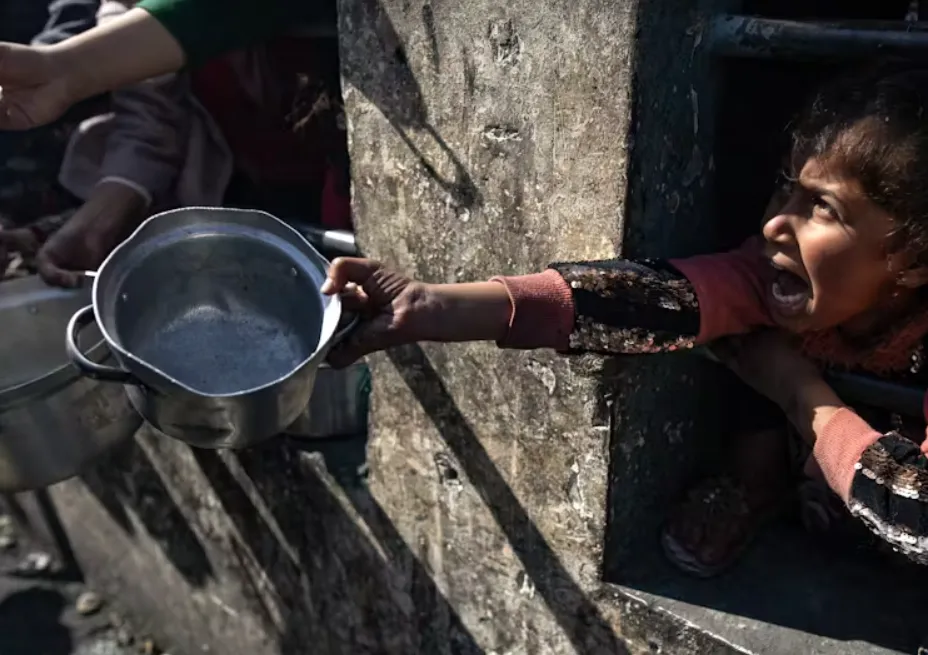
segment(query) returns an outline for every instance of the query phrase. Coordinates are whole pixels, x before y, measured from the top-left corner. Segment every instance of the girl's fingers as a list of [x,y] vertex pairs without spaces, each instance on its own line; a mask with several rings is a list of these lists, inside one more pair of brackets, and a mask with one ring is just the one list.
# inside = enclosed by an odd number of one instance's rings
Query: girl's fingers
[[381,266],[379,262],[361,258],[352,258],[340,257],[332,262],[328,272],[327,279],[321,288],[322,294],[329,295],[343,292],[349,283],[353,283],[358,286],[363,286]]
[[360,288],[350,283],[339,295],[342,305],[344,311],[355,313],[363,313],[368,309],[369,303],[369,298]]

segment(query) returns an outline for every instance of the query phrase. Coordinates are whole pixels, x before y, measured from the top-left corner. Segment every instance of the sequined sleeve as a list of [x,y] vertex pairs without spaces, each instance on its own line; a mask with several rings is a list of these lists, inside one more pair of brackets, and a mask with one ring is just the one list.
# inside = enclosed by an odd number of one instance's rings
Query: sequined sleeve
[[556,271],[570,287],[574,306],[574,324],[568,338],[568,353],[587,352],[602,354],[634,354],[667,352],[693,347],[701,325],[699,303],[691,283],[675,268],[663,260],[610,260],[578,263],[553,264],[550,268]]
[[551,348],[568,353],[633,354],[668,352],[710,342],[721,337],[744,333],[772,323],[766,309],[764,272],[770,268],[755,240],[733,251],[671,260],[611,260],[559,263],[551,265],[544,273],[492,278],[506,286],[514,308],[508,334],[499,344],[506,348]]
[[921,564],[928,564],[928,459],[916,443],[894,432],[890,432],[865,449],[856,467],[848,501],[849,510],[867,525],[878,537],[909,558]]
[[836,412],[816,435],[814,456],[828,484],[846,504],[850,511],[857,517],[880,539],[918,563],[928,564],[928,459],[917,443],[896,431],[885,433],[876,430],[865,420],[850,408],[842,408]]

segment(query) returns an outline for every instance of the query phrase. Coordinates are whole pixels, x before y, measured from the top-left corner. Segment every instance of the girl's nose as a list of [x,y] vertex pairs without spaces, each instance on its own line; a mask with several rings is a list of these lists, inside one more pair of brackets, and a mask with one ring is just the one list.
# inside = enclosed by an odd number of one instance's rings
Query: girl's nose
[[790,214],[780,213],[766,221],[763,230],[763,236],[768,242],[781,244],[790,243],[794,238],[794,230]]

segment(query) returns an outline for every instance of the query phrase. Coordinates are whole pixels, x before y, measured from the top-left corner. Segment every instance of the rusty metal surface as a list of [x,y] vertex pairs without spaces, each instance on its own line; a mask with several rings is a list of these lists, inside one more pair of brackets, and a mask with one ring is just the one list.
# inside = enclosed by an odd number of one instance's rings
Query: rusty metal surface
[[708,44],[714,54],[731,57],[820,60],[825,59],[868,59],[876,57],[901,56],[911,59],[928,59],[928,24],[900,21],[803,22],[736,15],[722,15],[713,19],[710,26]]

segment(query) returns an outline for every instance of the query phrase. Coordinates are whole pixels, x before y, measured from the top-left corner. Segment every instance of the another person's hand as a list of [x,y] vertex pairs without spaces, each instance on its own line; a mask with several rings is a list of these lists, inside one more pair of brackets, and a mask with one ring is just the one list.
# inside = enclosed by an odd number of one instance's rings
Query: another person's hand
[[29,46],[0,42],[0,130],[25,130],[49,123],[60,117],[77,99],[66,72],[62,65],[63,59],[55,56],[51,48],[38,46]]
[[779,405],[796,428],[809,440],[813,440],[816,428],[825,422],[838,409],[844,405],[824,379],[818,367],[801,353],[790,342],[787,335],[775,330],[771,330],[747,335],[723,339],[711,345],[711,351],[746,383],[758,392]]
[[114,248],[132,233],[146,214],[147,202],[140,194],[128,186],[115,182],[105,182],[96,187],[87,202],[67,221],[62,228],[53,234],[39,250],[36,259],[36,266],[41,277],[49,284],[65,287],[77,287],[81,285],[85,271],[95,271]]
[[340,294],[346,311],[360,314],[361,324],[330,352],[328,360],[332,366],[343,367],[372,352],[421,341],[454,342],[502,339],[506,332],[512,312],[510,299],[504,285],[494,282],[434,285],[417,282],[383,267],[378,261],[354,258],[338,258],[332,263],[322,292],[328,295]]
[[24,130],[46,124],[61,116],[70,106],[82,100],[182,68],[185,62],[185,54],[180,44],[157,19],[143,9],[135,8],[103,24],[51,46],[27,46],[0,42],[0,130]]

